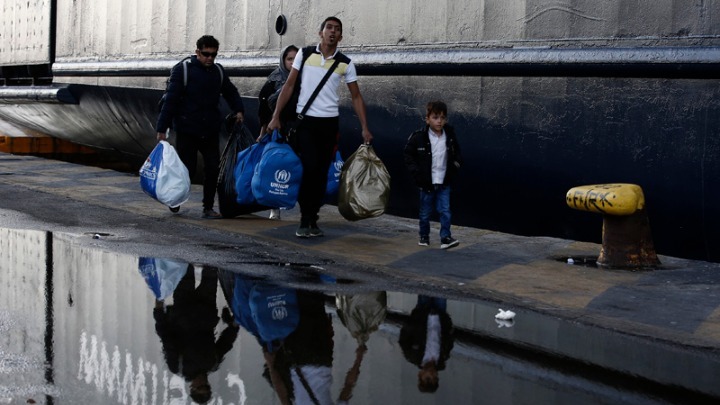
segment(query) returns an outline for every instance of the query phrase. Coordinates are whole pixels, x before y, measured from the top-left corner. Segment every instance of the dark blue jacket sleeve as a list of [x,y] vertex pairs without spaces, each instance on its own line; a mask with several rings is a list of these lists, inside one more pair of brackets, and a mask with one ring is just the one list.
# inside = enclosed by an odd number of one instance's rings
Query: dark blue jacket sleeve
[[240,112],[244,113],[244,106],[242,100],[236,87],[230,80],[226,74],[223,74],[223,81],[221,91],[223,98],[225,99],[234,113]]

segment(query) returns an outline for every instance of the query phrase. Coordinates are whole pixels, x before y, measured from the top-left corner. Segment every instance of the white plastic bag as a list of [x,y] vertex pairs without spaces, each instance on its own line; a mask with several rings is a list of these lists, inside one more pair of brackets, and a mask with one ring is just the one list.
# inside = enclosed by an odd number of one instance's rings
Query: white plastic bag
[[139,171],[141,187],[145,193],[149,195],[158,201],[172,208],[178,207],[182,204],[187,201],[190,195],[190,179],[188,170],[180,159],[174,148],[166,141],[160,141],[151,153]]

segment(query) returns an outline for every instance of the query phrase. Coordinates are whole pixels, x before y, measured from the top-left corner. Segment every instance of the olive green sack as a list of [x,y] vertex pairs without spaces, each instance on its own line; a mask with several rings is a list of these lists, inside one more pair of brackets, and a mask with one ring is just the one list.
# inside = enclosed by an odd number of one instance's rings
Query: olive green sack
[[390,196],[390,177],[389,173],[370,145],[363,144],[345,162],[341,171],[338,199],[338,210],[343,217],[351,222],[363,219],[377,217],[383,214],[388,204]]

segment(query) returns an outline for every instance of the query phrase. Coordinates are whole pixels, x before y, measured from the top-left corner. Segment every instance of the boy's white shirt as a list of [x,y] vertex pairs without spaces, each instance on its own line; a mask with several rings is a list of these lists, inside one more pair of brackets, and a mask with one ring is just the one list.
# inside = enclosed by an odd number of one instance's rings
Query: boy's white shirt
[[431,146],[432,166],[431,164],[432,184],[436,185],[436,184],[440,185],[444,183],[444,179],[446,174],[447,159],[446,152],[446,134],[444,130],[439,135],[430,128],[428,128],[429,135]]
[[431,361],[435,361],[437,364],[440,354],[440,346],[441,326],[439,316],[435,314],[428,315],[427,325],[426,344],[423,359],[421,365],[424,365]]

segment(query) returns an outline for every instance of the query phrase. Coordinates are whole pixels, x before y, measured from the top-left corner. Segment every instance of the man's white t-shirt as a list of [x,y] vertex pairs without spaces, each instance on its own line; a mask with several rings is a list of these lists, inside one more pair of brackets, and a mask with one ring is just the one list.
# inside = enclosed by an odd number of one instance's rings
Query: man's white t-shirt
[[[347,84],[358,81],[355,66],[349,58],[345,57],[336,68],[316,98],[312,103],[306,115],[308,116],[325,118],[339,116],[339,86],[343,81]],[[321,53],[313,53],[306,61],[301,73],[301,88],[296,112],[301,113],[307,101],[315,90],[320,82],[334,62],[334,58],[338,55],[337,49],[331,58],[325,59]],[[303,57],[303,49],[299,49],[292,66],[296,70],[300,71]],[[315,48],[319,52],[319,45]]]

